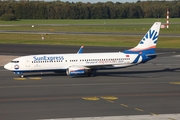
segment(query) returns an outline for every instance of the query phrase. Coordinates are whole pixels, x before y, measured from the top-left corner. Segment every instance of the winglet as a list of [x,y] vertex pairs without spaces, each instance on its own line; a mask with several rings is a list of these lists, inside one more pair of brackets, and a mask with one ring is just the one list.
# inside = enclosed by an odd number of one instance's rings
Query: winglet
[[77,54],[81,54],[83,51],[84,46],[81,46],[78,52],[77,53]]

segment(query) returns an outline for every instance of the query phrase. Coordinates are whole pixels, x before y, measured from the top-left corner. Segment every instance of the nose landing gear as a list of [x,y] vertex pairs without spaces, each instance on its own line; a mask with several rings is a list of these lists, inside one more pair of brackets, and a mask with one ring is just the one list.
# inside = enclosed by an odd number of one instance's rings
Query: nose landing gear
[[24,78],[24,75],[22,74],[19,76],[22,78]]
[[17,71],[13,73],[16,74],[20,75],[21,78],[24,78],[23,72],[22,72]]

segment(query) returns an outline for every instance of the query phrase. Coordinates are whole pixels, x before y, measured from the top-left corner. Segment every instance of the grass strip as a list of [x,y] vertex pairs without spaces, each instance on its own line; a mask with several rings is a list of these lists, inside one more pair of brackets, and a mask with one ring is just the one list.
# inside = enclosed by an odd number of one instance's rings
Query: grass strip
[[[0,39],[0,43],[3,44],[41,44],[60,45],[75,45],[82,46],[80,45],[89,46],[113,46],[128,47],[132,47],[136,46],[139,42],[141,40],[142,36],[110,36],[88,35],[67,35],[59,34],[61,35],[56,34],[44,35],[44,40],[42,40],[42,36],[38,34],[0,34],[1,35]],[[157,47],[160,48],[180,48],[180,41],[179,37],[159,37]]]

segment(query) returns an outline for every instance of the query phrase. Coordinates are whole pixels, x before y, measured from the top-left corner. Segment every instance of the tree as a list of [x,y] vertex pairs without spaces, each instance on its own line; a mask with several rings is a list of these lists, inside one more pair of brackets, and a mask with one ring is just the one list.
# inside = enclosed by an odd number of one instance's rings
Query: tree
[[17,20],[14,14],[5,14],[1,16],[0,19],[6,21],[13,21]]

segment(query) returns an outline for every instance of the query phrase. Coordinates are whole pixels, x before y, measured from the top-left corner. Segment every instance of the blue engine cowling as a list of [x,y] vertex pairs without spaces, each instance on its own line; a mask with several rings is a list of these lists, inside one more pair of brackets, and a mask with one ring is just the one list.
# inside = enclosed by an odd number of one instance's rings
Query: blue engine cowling
[[87,69],[83,67],[70,67],[66,70],[66,74],[69,76],[73,76],[86,75],[88,73],[88,69]]

